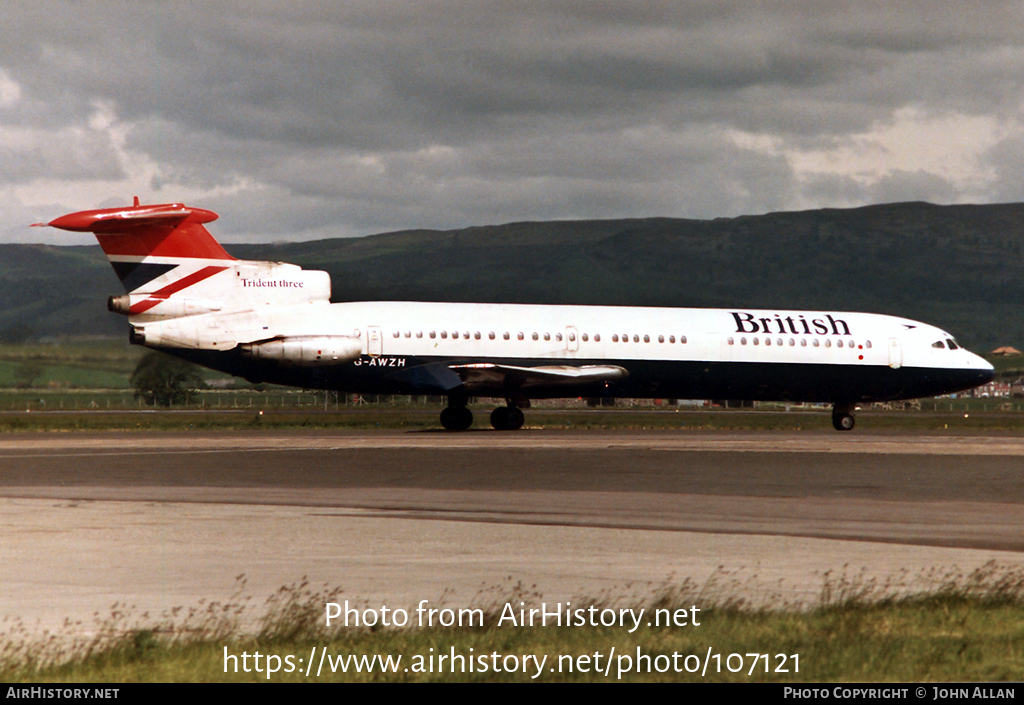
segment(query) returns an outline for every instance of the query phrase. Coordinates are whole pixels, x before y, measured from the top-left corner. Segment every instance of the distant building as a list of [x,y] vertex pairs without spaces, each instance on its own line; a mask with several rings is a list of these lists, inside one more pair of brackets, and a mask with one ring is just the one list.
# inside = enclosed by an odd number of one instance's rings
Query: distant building
[[1009,346],[1003,346],[991,351],[990,355],[1007,356],[1013,356],[1022,355],[1021,351]]
[[977,398],[1004,397],[1010,397],[1012,393],[1012,385],[1005,382],[999,382],[993,381],[981,386],[977,387],[972,390],[973,396]]

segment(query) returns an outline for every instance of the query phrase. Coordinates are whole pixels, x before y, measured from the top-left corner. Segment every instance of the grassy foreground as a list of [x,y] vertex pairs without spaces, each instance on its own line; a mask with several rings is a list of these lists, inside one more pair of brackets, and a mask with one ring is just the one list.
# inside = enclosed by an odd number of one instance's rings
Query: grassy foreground
[[[18,641],[17,632],[5,634],[0,653],[0,682],[128,682],[527,681],[862,682],[977,681],[1021,680],[1024,675],[1024,570],[990,564],[969,574],[928,575],[930,589],[907,593],[904,580],[882,584],[858,578],[827,579],[817,606],[809,610],[793,604],[753,607],[687,581],[667,588],[645,606],[607,599],[574,601],[575,606],[596,605],[599,610],[644,607],[648,616],[660,608],[677,617],[682,609],[700,625],[633,626],[527,627],[498,624],[507,607],[540,606],[542,599],[517,586],[478,610],[483,625],[422,628],[325,628],[325,603],[343,601],[340,590],[314,590],[307,584],[289,586],[270,598],[254,628],[244,629],[247,600],[205,605],[176,620],[173,616],[148,624],[117,611],[91,638],[71,643],[56,640],[45,643]],[[380,609],[362,602],[357,609]],[[408,612],[415,621],[415,605]]]
[[[23,401],[7,405],[19,410],[0,410],[0,433],[34,431],[163,431],[275,429],[353,429],[440,430],[439,416],[443,403],[376,403],[357,406],[325,404],[310,393],[293,393],[296,403],[261,406],[259,394],[221,394],[221,405],[171,409],[132,409],[119,406],[116,392],[109,400],[100,391],[71,399],[67,395],[38,404],[39,394],[33,396],[34,407]],[[605,429],[698,431],[711,430],[811,431],[832,430],[830,410],[823,408],[782,409],[763,404],[761,409],[682,409],[649,407],[598,409],[574,408],[533,408],[526,411],[526,429]],[[997,409],[981,400],[957,400],[938,403],[935,409],[904,411],[868,409],[856,412],[858,431],[1024,432],[1024,414],[1015,409]],[[499,402],[470,405],[475,417],[471,432],[490,430],[489,413]],[[292,403],[292,398],[277,392],[271,398]],[[0,390],[0,404],[5,396]]]

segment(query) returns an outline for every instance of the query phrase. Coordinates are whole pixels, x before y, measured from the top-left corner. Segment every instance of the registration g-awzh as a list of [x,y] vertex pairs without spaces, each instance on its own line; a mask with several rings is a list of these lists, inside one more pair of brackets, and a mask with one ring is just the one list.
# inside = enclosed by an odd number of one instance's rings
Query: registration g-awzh
[[47,225],[71,231],[94,233],[128,293],[109,299],[109,310],[129,316],[131,341],[254,382],[367,394],[444,395],[449,401],[439,418],[444,429],[467,430],[474,420],[466,401],[471,397],[496,397],[507,401],[489,415],[494,429],[520,429],[531,399],[577,397],[686,398],[830,403],[835,429],[853,429],[853,410],[858,403],[925,397],[968,389],[994,379],[993,366],[958,345],[949,333],[923,323],[892,316],[851,312],[403,302],[398,301],[330,303],[331,283],[327,272],[305,270],[292,264],[234,259],[204,227],[218,216],[210,211],[178,204],[140,205],[87,211],[61,216]]

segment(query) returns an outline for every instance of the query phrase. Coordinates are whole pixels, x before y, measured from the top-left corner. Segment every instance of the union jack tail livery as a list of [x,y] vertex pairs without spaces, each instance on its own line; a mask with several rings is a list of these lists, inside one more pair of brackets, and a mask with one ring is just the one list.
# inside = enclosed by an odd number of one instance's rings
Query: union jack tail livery
[[[203,225],[219,218],[214,212],[181,204],[140,205],[137,197],[133,206],[80,212],[66,215],[52,221],[47,225],[70,231],[94,233],[126,291],[125,295],[109,297],[108,310],[130,316],[133,324],[205,313],[239,311],[270,305],[287,305],[315,300],[327,302],[330,297],[330,280],[324,272],[304,272],[293,264],[241,261],[229,255]],[[295,286],[266,286],[276,276],[279,281],[292,280]]]

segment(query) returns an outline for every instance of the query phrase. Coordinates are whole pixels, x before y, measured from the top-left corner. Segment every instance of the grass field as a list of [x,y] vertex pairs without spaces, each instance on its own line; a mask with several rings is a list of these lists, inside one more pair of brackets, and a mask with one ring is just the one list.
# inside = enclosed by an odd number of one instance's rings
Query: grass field
[[[0,394],[0,432],[46,431],[201,430],[237,430],[251,428],[308,428],[421,430],[440,429],[439,414],[443,406],[436,403],[390,403],[346,405],[325,404],[323,394],[301,393],[214,393],[204,400],[208,405],[168,410],[143,407],[127,393],[99,390],[79,393],[41,394]],[[686,410],[645,408],[623,409],[538,408],[527,410],[525,429],[593,429],[676,430],[683,432],[710,430],[816,431],[832,429],[830,412],[826,409],[776,410]],[[973,432],[1024,433],[1024,415],[1017,411],[984,411],[979,399],[968,404],[955,402],[953,411],[941,403],[938,411],[857,411],[857,432],[909,430],[960,433]],[[489,431],[488,413],[501,402],[470,405],[476,419],[470,432]]]
[[[991,564],[970,574],[947,573],[928,591],[900,595],[893,587],[844,575],[827,582],[818,605],[810,609],[784,603],[755,609],[729,599],[728,593],[685,582],[669,587],[645,606],[647,616],[667,617],[660,625],[623,626],[522,626],[500,621],[510,607],[539,607],[540,599],[517,586],[499,598],[480,606],[474,626],[414,628],[327,628],[324,624],[325,603],[341,600],[340,591],[293,584],[267,600],[265,613],[248,633],[240,627],[252,605],[246,600],[201,606],[176,623],[138,620],[122,612],[102,623],[94,636],[77,642],[29,643],[7,634],[0,653],[0,680],[7,682],[98,682],[347,681],[531,681],[851,682],[1008,681],[1024,679],[1024,571]],[[576,605],[594,605],[599,610],[622,608],[622,601],[578,599]],[[684,626],[677,620],[681,609],[692,620]],[[263,665],[257,670],[253,654],[260,652]],[[676,615],[677,624],[666,625],[668,615]],[[268,675],[267,663],[279,669]]]

